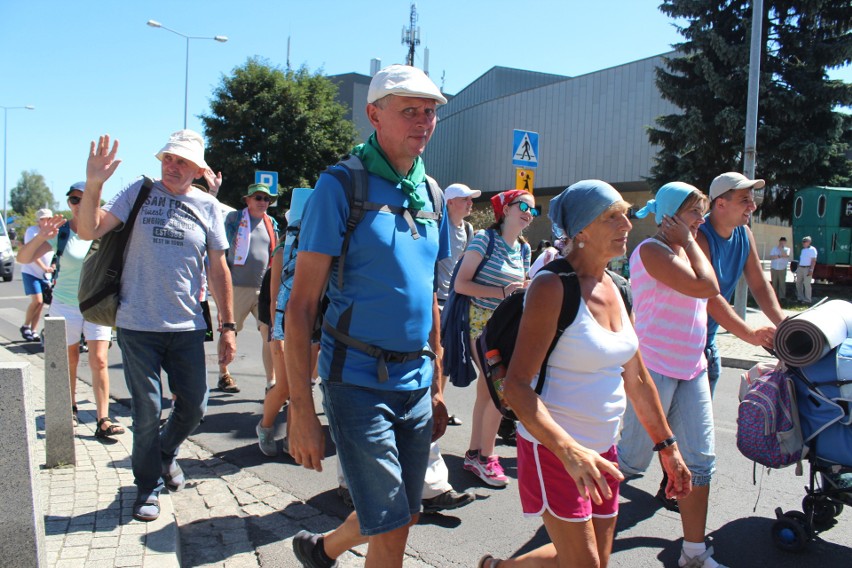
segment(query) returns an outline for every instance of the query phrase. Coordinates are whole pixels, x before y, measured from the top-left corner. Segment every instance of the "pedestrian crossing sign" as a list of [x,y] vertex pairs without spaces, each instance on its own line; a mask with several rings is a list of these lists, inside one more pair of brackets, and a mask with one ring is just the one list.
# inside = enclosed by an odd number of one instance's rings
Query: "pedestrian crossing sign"
[[513,165],[521,167],[534,168],[538,166],[538,144],[539,134],[535,132],[520,130],[515,129],[513,139],[513,155],[512,157]]

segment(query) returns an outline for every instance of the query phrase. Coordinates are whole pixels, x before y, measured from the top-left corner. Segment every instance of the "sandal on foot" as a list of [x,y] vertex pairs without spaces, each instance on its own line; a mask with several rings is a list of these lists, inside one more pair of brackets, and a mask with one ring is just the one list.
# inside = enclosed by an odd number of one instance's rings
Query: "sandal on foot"
[[[125,432],[124,428],[114,423],[111,418],[107,417],[98,420],[95,433],[95,437],[101,439],[108,439],[118,435],[124,434]],[[109,423],[109,427],[101,428],[104,423]]]

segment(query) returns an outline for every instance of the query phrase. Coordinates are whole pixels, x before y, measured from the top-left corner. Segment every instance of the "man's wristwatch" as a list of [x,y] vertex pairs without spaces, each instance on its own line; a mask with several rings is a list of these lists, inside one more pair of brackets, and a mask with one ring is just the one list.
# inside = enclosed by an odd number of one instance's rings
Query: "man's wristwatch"
[[675,436],[671,436],[671,437],[664,440],[660,442],[653,446],[653,451],[659,452],[660,451],[675,444],[677,440]]
[[236,327],[237,327],[235,322],[227,322],[222,324],[222,332],[228,330],[236,332]]

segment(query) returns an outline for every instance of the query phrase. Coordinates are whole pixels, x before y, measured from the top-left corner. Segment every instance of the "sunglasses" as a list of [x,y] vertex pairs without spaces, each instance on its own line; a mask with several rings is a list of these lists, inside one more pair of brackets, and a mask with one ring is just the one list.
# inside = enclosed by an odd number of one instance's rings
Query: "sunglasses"
[[255,194],[251,197],[256,201],[260,201],[271,202],[272,198],[270,196],[261,194]]
[[76,205],[80,203],[81,201],[81,197],[75,196],[71,196],[69,197],[68,198],[68,203],[72,205]]
[[510,206],[517,204],[521,212],[529,212],[534,218],[540,216],[540,209],[537,207],[531,206],[527,203],[523,201],[517,201],[510,204]]

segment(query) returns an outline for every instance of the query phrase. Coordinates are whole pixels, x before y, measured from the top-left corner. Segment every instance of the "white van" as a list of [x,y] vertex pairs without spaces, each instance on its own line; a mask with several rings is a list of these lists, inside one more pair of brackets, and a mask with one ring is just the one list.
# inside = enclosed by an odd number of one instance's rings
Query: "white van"
[[12,281],[15,267],[15,256],[4,220],[0,217],[0,275],[5,282]]

